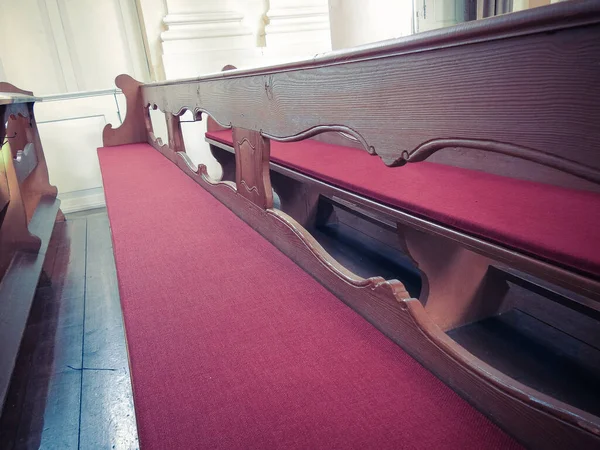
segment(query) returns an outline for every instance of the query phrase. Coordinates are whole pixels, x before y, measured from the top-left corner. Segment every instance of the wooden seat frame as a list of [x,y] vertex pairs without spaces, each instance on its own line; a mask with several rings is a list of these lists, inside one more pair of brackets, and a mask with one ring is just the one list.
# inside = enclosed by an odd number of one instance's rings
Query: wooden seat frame
[[[47,166],[34,114],[34,103],[38,100],[31,92],[22,90],[8,83],[0,83],[0,140],[1,144],[0,159],[0,408],[4,403],[20,344],[43,265],[51,234],[56,220],[64,218],[59,209],[60,202],[57,198],[57,188],[50,184]],[[6,140],[10,147],[4,145]]]
[[[591,448],[600,446],[600,418],[532,389],[491,367],[456,343],[444,331],[503,311],[501,293],[507,280],[491,276],[489,266],[516,269],[579,294],[574,300],[582,310],[598,311],[600,280],[595,278],[393,208],[278,165],[269,161],[270,140],[286,142],[310,138],[325,132],[345,133],[369,152],[391,166],[428,160],[596,192],[600,192],[600,85],[597,81],[597,56],[600,52],[600,4],[590,1],[562,3],[343,52],[334,52],[303,62],[250,70],[237,70],[192,79],[142,84],[123,74],[115,80],[127,98],[127,117],[118,129],[108,125],[102,134],[105,147],[147,141],[315,278],[484,413],[526,445],[537,448]],[[407,253],[413,258],[426,280],[420,299],[411,298],[401,281],[358,277],[334,260],[307,230],[314,214],[314,197],[323,194],[339,197],[373,220],[391,223]],[[213,141],[213,152],[224,168],[224,181],[212,180],[204,165],[196,166],[186,153],[179,116],[190,110],[197,120],[204,113],[213,117],[211,128],[232,128],[235,165],[228,147]],[[159,109],[167,115],[168,143],[155,138],[148,109]],[[285,183],[275,182],[283,209],[274,208],[272,183],[277,173],[285,175]],[[482,152],[486,158],[473,158],[474,152]]]

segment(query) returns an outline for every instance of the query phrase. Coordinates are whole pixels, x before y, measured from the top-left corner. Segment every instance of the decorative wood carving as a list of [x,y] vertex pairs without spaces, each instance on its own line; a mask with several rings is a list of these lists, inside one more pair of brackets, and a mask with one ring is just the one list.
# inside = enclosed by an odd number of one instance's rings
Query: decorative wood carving
[[365,139],[360,134],[360,133],[346,126],[340,125],[319,125],[303,131],[292,136],[283,137],[271,135],[265,132],[261,132],[262,135],[270,139],[281,142],[292,142],[299,141],[317,136],[324,133],[344,133],[356,139],[362,148],[372,155],[376,154],[375,149],[371,146],[369,146]]
[[[176,152],[169,147],[169,142],[163,144],[162,138],[155,136],[153,128],[152,121],[150,114],[150,107],[144,107],[144,119],[145,127],[147,131],[147,142],[160,152],[166,157],[172,161],[176,161]],[[158,109],[155,105],[152,109]],[[169,115],[165,112],[165,116]]]
[[218,123],[261,132],[268,138],[282,140],[303,138],[325,129],[341,126],[390,165],[419,160],[446,146],[468,145],[489,154],[497,152],[533,161],[597,183],[600,169],[600,138],[596,117],[600,117],[600,86],[597,82],[597,55],[600,51],[600,5],[595,1],[564,3],[468,23],[456,27],[399,39],[385,44],[326,55],[303,62],[272,67],[218,74],[192,79],[149,84],[143,87],[146,102],[157,104],[174,115],[184,108],[207,110]]
[[556,169],[594,183],[600,184],[600,171],[596,168],[582,164],[564,157],[558,156],[545,152],[516,145],[507,143],[484,140],[464,139],[434,139],[417,147],[411,151],[405,152],[395,161],[390,165],[395,166],[402,165],[408,162],[417,162],[424,161],[436,152],[443,149],[456,147],[460,148],[473,149],[502,154],[534,162],[544,166]]
[[270,150],[269,141],[262,136],[258,132],[234,128],[233,135],[236,159],[236,181],[238,193],[263,208],[272,208],[273,204],[273,197],[269,174],[269,162]]
[[143,85],[125,73],[116,77],[115,82],[116,86],[121,89],[126,98],[126,106],[127,110],[125,119],[119,128],[113,128],[111,124],[107,124],[103,131],[103,146],[114,146],[124,144],[142,142],[146,142],[146,124],[144,118],[142,95],[140,87]]
[[[600,301],[600,282],[590,278],[525,255],[512,250],[456,230],[438,223],[432,222],[388,206],[354,193],[329,184],[275,163],[270,162],[271,169],[291,179],[314,186],[321,194],[334,195],[386,215],[401,223],[433,235],[449,239],[456,243],[482,255],[529,273],[580,294]],[[213,145],[223,148],[232,148],[212,140]]]

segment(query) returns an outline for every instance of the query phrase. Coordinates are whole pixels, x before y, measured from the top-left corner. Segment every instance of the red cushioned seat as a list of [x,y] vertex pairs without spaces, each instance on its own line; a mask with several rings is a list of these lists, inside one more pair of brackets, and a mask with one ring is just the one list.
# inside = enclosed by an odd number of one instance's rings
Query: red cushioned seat
[[111,228],[132,373],[134,397],[141,447],[147,449],[224,448],[228,449],[305,448],[351,448],[506,449],[519,447],[514,441],[307,274],[147,143],[98,149]]
[[[439,164],[424,162],[393,168],[386,167],[380,159],[362,150],[328,144],[312,140],[293,143],[271,142],[271,160],[285,166],[345,189],[504,245],[577,270],[600,276],[600,194],[569,189],[533,182],[520,180]],[[233,146],[231,131],[208,132],[206,137]]]

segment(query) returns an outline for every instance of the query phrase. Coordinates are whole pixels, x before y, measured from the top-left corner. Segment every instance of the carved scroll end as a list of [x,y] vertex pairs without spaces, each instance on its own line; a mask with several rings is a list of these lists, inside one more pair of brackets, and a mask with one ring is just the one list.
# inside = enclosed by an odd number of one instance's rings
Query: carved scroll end
[[33,92],[29,91],[23,90],[10,83],[6,82],[0,82],[0,92],[9,93],[23,94],[24,95],[33,96]]
[[121,74],[116,77],[115,82],[116,86],[121,89],[125,96],[127,105],[126,116],[122,123],[119,127],[114,128],[112,124],[107,124],[103,130],[103,146],[115,146],[125,144],[142,142],[146,142],[146,127],[144,115],[141,88],[142,84],[130,76],[125,74]]
[[411,299],[411,295],[406,289],[403,283],[396,279],[386,280],[381,277],[373,277],[366,280],[367,285],[373,290],[382,290],[385,296],[392,296],[395,301],[399,304],[402,309],[405,309],[405,300]]

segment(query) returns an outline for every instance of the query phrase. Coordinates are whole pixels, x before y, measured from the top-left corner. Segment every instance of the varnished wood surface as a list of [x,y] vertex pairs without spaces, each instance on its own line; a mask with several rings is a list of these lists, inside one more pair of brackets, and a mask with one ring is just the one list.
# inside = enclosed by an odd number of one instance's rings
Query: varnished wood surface
[[[386,164],[400,164],[405,161],[420,161],[445,148],[474,148],[487,158],[497,154],[538,163],[598,184],[600,180],[600,136],[596,126],[600,111],[600,87],[597,82],[596,56],[600,50],[600,9],[597,2],[567,2],[548,7],[465,24],[452,30],[443,29],[431,34],[445,43],[431,49],[420,36],[367,51],[342,54],[307,63],[247,72],[233,71],[213,76],[142,86],[144,104],[156,105],[163,111],[178,114],[184,109],[207,111],[219,123],[261,132],[265,137],[284,140],[305,138],[318,131],[339,128],[365,142],[368,150],[378,154]],[[477,35],[477,39],[463,40],[461,33]]]
[[85,214],[79,213],[67,216],[67,221],[57,224],[47,253],[44,269],[48,276],[47,283],[39,285],[28,322],[6,406],[0,421],[0,448],[10,450],[35,448],[80,449],[137,449],[138,445],[126,349],[108,220],[105,210]]
[[233,134],[236,162],[236,183],[238,191],[240,194],[263,208],[273,208],[273,197],[269,173],[269,168],[270,148],[269,141],[262,136],[258,132],[235,128],[233,128]]
[[519,310],[513,310],[497,317],[492,318],[451,331],[449,335],[473,354],[492,365],[502,372],[538,390],[600,417],[600,385],[596,382],[600,377],[600,351],[579,340],[574,338]]
[[103,142],[105,146],[117,145],[127,143],[146,142],[146,125],[144,119],[140,86],[142,84],[125,74],[117,76],[115,80],[116,85],[122,90],[126,97],[126,106],[127,114],[122,124],[115,130],[111,124],[107,124],[103,130]]
[[[0,227],[0,280],[17,251],[34,252],[40,247],[40,239],[30,232],[27,228],[37,209],[45,197],[56,197],[57,189],[49,183],[47,166],[36,122],[32,103],[16,103],[0,107],[2,123],[0,130],[0,139],[3,144],[6,137],[10,141],[10,145],[3,145],[0,151],[3,162],[0,166],[2,173],[0,184],[0,201],[4,197],[3,204],[7,199],[9,203],[3,205],[2,229]],[[19,150],[27,151],[30,167],[24,167],[25,161],[18,161]],[[3,83],[2,87],[10,92],[27,93],[7,83]]]

